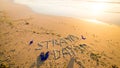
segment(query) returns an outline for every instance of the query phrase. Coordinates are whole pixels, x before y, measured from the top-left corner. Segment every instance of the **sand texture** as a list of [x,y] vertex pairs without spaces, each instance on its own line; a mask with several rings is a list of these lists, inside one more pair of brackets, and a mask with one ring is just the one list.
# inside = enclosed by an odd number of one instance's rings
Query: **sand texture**
[[[81,20],[67,17],[57,16],[53,16],[42,14],[38,14],[34,12],[29,8],[23,5],[15,4],[10,1],[12,0],[0,0],[0,63],[1,67],[6,66],[5,68],[68,68],[116,68],[120,68],[120,27],[115,25],[111,25],[103,23],[97,23],[85,20]],[[39,56],[41,52],[46,52],[49,51],[50,53],[49,58],[45,61],[44,62],[40,61],[40,57]],[[29,43],[30,41],[34,42],[30,45]]]

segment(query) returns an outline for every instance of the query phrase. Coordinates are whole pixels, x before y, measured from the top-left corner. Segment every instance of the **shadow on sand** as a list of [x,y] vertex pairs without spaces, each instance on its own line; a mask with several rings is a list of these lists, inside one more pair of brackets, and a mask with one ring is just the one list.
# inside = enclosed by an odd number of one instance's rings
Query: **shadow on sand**
[[41,68],[40,67],[44,62],[43,60],[42,62],[39,55],[37,58],[37,63],[36,64],[37,68]]
[[43,60],[42,62],[39,56],[37,56],[36,62],[32,63],[33,64],[29,67],[31,68],[35,68],[36,65],[36,68],[40,68],[40,67],[44,62]]
[[67,68],[74,68],[74,64],[75,60],[73,56],[70,60],[68,65]]

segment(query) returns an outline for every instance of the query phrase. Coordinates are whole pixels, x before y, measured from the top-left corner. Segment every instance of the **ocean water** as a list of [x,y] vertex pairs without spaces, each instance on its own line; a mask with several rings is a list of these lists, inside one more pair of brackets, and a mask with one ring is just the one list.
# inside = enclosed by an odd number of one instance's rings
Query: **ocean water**
[[108,23],[109,24],[111,24],[120,25],[120,0],[108,0],[110,1],[106,0],[14,0],[14,2],[19,4],[23,4],[29,7],[35,12],[39,13],[52,15],[61,16],[73,17],[81,19],[90,19],[97,20]]

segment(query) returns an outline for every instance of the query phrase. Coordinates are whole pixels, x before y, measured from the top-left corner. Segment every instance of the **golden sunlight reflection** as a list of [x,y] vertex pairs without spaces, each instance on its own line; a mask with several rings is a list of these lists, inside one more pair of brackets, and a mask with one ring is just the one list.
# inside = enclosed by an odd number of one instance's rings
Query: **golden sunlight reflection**
[[91,23],[100,24],[105,24],[103,25],[107,24],[101,21],[99,21],[95,19],[85,19],[83,20],[87,21]]

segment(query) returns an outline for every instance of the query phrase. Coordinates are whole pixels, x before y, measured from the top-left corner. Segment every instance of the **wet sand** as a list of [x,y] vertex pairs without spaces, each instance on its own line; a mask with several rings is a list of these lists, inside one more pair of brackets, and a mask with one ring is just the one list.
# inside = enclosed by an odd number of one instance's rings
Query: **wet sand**
[[[73,63],[74,62],[74,64],[73,68],[115,68],[120,67],[120,36],[120,27],[118,26],[105,24],[97,23],[92,23],[89,21],[85,20],[81,20],[69,17],[55,16],[34,13],[31,9],[23,5],[21,5],[13,3],[9,0],[0,0],[0,64],[4,65],[9,68],[67,68],[69,63]],[[42,62],[41,63],[40,58],[39,56],[41,52],[46,52],[49,51],[50,53],[49,57],[46,61]],[[34,41],[33,42],[30,46],[29,43],[32,39]],[[74,57],[74,61],[72,61],[71,60],[72,57]]]

